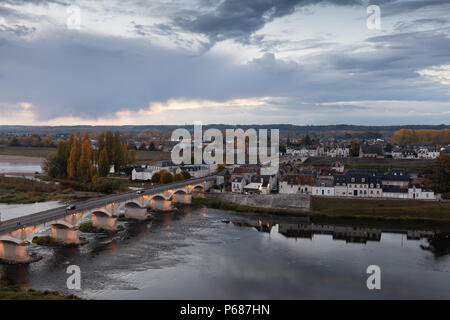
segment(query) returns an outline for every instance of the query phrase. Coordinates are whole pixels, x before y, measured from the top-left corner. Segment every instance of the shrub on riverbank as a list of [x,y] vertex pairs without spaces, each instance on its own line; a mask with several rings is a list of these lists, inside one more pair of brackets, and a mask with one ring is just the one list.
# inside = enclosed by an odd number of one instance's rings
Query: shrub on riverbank
[[75,196],[71,189],[64,189],[63,186],[52,183],[46,183],[25,178],[7,177],[0,175],[0,203],[9,203],[7,204],[16,203],[31,203],[65,199],[73,198]]
[[102,231],[102,230],[97,228],[93,226],[91,222],[88,222],[80,224],[79,229],[79,231],[86,233],[98,233]]
[[32,243],[45,246],[55,245],[56,243],[56,242],[51,236],[45,235],[47,236],[36,236],[32,239]]
[[24,290],[17,286],[0,286],[0,300],[83,300],[75,295],[61,295],[55,291],[44,290],[46,291],[40,291],[32,289]]

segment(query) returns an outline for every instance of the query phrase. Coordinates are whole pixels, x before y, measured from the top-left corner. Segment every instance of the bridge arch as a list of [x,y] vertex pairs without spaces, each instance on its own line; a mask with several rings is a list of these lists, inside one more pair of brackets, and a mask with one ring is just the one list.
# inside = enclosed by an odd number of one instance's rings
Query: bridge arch
[[65,221],[58,221],[51,224],[51,225],[59,228],[66,229],[72,229],[74,226],[71,224]]
[[105,210],[96,210],[92,212],[92,215],[100,216],[105,217],[111,217],[113,216],[112,213],[109,212]]

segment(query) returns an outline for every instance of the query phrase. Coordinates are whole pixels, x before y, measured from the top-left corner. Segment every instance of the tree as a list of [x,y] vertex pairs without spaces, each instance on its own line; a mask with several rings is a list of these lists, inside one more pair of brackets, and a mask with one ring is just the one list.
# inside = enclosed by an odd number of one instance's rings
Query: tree
[[308,134],[307,134],[304,139],[304,143],[307,147],[308,146],[312,145],[312,141]]
[[107,153],[109,164],[110,165],[114,160],[113,151],[114,153],[114,137],[111,131],[107,131],[106,133],[105,140],[105,148]]
[[359,154],[361,143],[359,139],[355,138],[350,141],[350,155],[355,157],[359,156]]
[[91,173],[90,169],[91,163],[91,144],[89,138],[89,137],[86,132],[83,141],[82,148],[79,162],[78,163],[77,171],[77,175],[79,179],[86,182],[91,180]]
[[173,182],[174,178],[172,174],[169,172],[165,170],[161,170],[160,173],[161,174],[160,181],[161,184],[166,184],[172,182]]
[[160,183],[161,177],[161,176],[160,172],[157,172],[153,174],[152,177],[151,182],[154,183]]
[[8,143],[9,146],[20,146],[19,140],[18,140],[16,136],[12,137]]
[[108,157],[108,155],[106,149],[103,149],[100,153],[98,165],[98,174],[102,177],[104,177],[108,175],[110,168]]
[[191,178],[191,176],[189,172],[184,170],[180,173],[183,174],[184,178],[184,180],[187,180]]
[[117,130],[114,134],[113,143],[113,163],[116,171],[120,170],[124,165],[125,164],[122,143],[120,138],[120,134]]
[[174,180],[177,181],[183,181],[184,179],[184,175],[180,172],[181,173],[177,173],[174,177]]
[[136,151],[137,150],[133,149],[130,151],[129,162],[129,163],[133,165],[136,164]]
[[394,147],[390,144],[386,144],[385,149],[386,152],[391,152],[393,148]]
[[72,144],[68,161],[67,166],[67,173],[69,178],[73,179],[78,177],[77,172],[78,163],[81,155],[81,143],[80,138],[81,137],[77,136]]
[[433,174],[432,178],[434,186],[436,192],[446,193],[450,193],[450,154],[445,153],[441,152],[441,154],[437,157],[435,161],[435,165],[433,170]]

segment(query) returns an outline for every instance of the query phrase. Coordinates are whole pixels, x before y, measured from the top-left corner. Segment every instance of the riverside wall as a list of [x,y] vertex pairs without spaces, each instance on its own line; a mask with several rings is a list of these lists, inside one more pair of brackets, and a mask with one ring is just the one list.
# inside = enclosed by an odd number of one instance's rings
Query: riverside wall
[[311,211],[311,196],[303,194],[271,194],[267,195],[257,194],[246,195],[248,194],[227,193],[210,193],[206,194],[207,198],[215,199],[234,203],[245,206],[270,208],[283,209],[300,210]]

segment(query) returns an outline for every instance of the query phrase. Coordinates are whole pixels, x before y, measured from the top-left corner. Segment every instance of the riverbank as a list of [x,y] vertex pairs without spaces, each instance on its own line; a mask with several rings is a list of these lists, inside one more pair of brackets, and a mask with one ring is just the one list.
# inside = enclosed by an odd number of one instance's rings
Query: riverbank
[[28,179],[15,177],[6,177],[0,174],[0,203],[13,204],[24,204],[57,200],[67,200],[76,198],[76,194],[70,189],[64,189],[61,185]]
[[17,286],[6,286],[0,285],[0,300],[83,300],[75,295],[61,295],[55,291],[40,291],[32,289],[24,290]]
[[423,201],[415,200],[374,200],[323,198],[313,197],[312,202],[312,209],[309,213],[302,210],[281,209],[246,206],[240,205],[236,203],[210,198],[192,198],[192,204],[211,208],[241,212],[251,212],[262,213],[294,215],[319,219],[324,218],[329,219],[360,220],[376,222],[393,222],[410,225],[427,225],[427,226],[443,224],[450,225],[450,202]]

